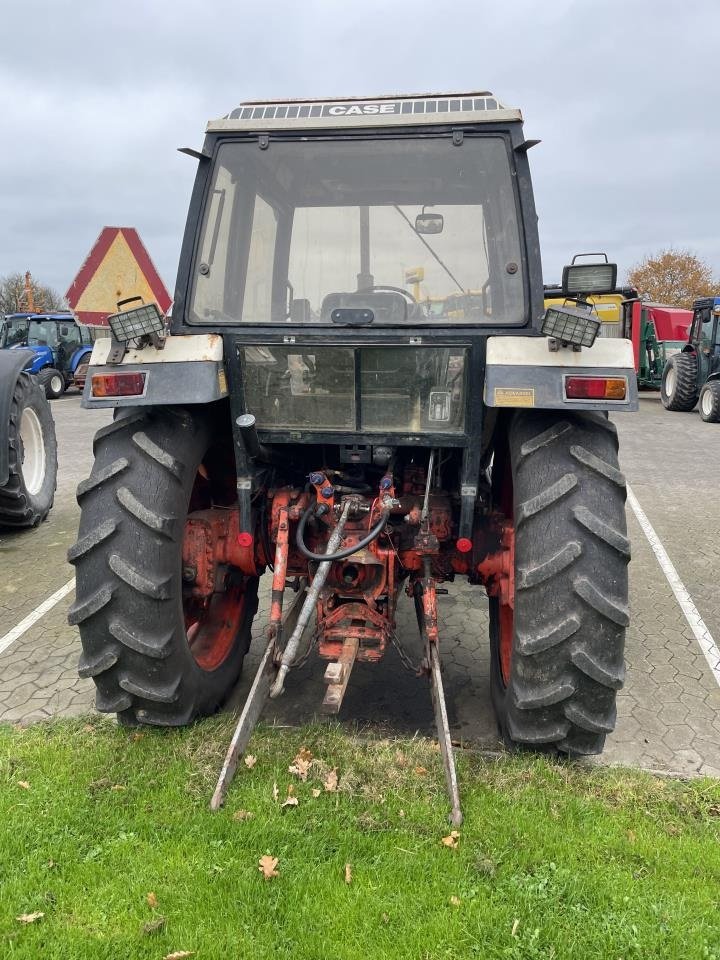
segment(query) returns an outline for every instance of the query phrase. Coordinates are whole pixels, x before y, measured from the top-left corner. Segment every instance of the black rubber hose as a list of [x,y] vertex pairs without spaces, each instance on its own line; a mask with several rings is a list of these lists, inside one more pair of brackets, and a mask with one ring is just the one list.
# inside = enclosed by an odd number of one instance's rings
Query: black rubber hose
[[298,548],[304,556],[313,561],[335,561],[347,558],[361,549],[367,546],[378,537],[386,525],[389,515],[389,511],[384,511],[379,521],[362,540],[353,546],[336,552],[332,554],[316,554],[309,550],[304,543],[304,532],[308,521],[314,509],[312,504],[303,514],[298,524],[296,535],[296,543]]

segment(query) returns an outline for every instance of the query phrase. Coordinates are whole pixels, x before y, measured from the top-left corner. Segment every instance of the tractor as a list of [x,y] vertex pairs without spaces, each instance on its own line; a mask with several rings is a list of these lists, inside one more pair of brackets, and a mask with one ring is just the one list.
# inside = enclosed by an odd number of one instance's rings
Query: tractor
[[32,351],[26,370],[35,375],[50,400],[61,396],[69,386],[74,385],[82,389],[92,349],[93,339],[90,328],[77,324],[73,315],[67,312],[45,314],[21,313],[6,315],[0,327],[0,349],[27,348]]
[[665,366],[662,374],[661,393],[662,403],[667,410],[686,412],[692,411],[699,400],[700,417],[707,422],[720,423],[720,296],[695,299],[688,339],[681,351],[670,357]]
[[[216,711],[232,693],[248,650],[261,575],[268,570],[270,609],[265,647],[210,805],[217,810],[267,701],[282,694],[290,669],[314,653],[327,661],[323,712],[338,713],[356,661],[374,664],[382,683],[382,659],[392,644],[412,661],[396,631],[396,610],[403,591],[414,604],[425,654],[418,672],[429,681],[454,823],[462,818],[441,670],[442,633],[437,614],[447,582],[463,576],[489,594],[490,693],[506,745],[575,756],[599,753],[616,720],[615,699],[624,677],[623,641],[629,620],[624,479],[619,467],[617,432],[607,414],[638,409],[632,345],[622,338],[598,338],[598,317],[576,304],[545,309],[534,201],[521,113],[486,93],[244,103],[209,125],[202,149],[183,148],[198,164],[183,242],[169,332],[155,303],[142,304],[109,317],[111,337],[95,342],[83,398],[85,408],[115,408],[115,420],[96,434],[94,467],[78,490],[81,515],[78,537],[68,554],[76,569],[76,598],[69,615],[83,642],[79,673],[94,680],[98,710],[116,713],[121,725],[180,726]],[[608,285],[606,264],[582,264],[565,270],[564,295],[581,288],[589,294]],[[406,272],[420,263],[437,308],[429,312],[410,290]]]
[[26,528],[36,526],[46,518],[53,504],[57,475],[57,447],[54,424],[49,404],[44,390],[26,369],[33,359],[32,351],[19,349],[12,351],[0,351],[0,528]]

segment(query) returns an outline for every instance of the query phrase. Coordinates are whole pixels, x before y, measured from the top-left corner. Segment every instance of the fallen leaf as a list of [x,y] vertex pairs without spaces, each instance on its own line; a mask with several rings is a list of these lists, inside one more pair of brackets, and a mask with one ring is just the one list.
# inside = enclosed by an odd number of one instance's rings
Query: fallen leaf
[[312,791],[312,796],[317,799],[320,795],[322,791],[318,788],[313,788]]
[[194,956],[194,951],[188,951],[182,950],[173,952],[164,956],[162,960],[184,960],[189,957]]
[[119,792],[121,791],[125,791],[126,789],[125,785],[119,784],[115,784],[110,787],[111,792],[112,791]]
[[23,914],[17,917],[16,916],[16,920],[22,923],[27,924],[31,924],[44,917],[44,912],[38,911],[31,913],[27,914]]
[[235,821],[244,821],[249,820],[253,818],[253,813],[248,810],[240,809],[235,811],[232,819]]
[[632,830],[628,830],[627,835],[628,841],[631,843],[635,843],[636,839],[636,833]]
[[381,916],[382,921],[386,924],[389,923],[390,919],[389,915],[387,913],[383,913]]
[[86,724],[82,727],[83,732],[89,733],[94,731],[94,727],[90,724]]
[[313,754],[306,746],[301,747],[296,756],[295,760],[299,759],[308,762],[313,759]]
[[249,754],[244,757],[244,764],[248,769],[252,769],[255,765],[257,761],[257,757]]
[[304,782],[306,781],[310,767],[312,761],[303,759],[299,755],[288,768],[288,772],[298,777]]
[[449,902],[452,906],[457,907],[461,906],[461,902],[460,898],[455,895],[453,895],[449,898]]
[[351,865],[346,862],[344,870],[344,877],[346,885],[352,883],[352,874]]
[[259,869],[266,880],[280,875],[276,868],[278,864],[278,858],[268,855],[264,855],[258,860]]
[[334,767],[328,774],[324,782],[324,788],[326,792],[336,792],[338,784],[338,777],[336,769]]
[[277,783],[273,783],[272,794],[274,802],[275,801],[277,801],[279,796],[279,791],[277,785]]
[[295,788],[293,784],[289,784],[287,788],[287,795],[290,796],[294,795],[295,789]]
[[424,776],[428,773],[427,768],[419,765],[414,767],[414,771],[416,775],[420,776]]
[[158,915],[152,920],[142,925],[142,931],[143,935],[151,935],[158,932],[163,929],[167,922],[165,917]]
[[281,808],[288,807],[297,807],[299,802],[297,798],[292,796],[288,796],[281,806]]
[[398,813],[400,818],[404,818],[405,817],[405,813],[404,809],[400,809]]
[[511,931],[511,937],[515,937],[520,924],[520,920],[516,918],[513,923]]
[[138,732],[134,734],[132,738],[134,742],[138,742],[145,738],[145,733],[139,732]]
[[449,835],[442,838],[442,844],[450,848],[457,848],[460,835],[458,831],[453,830]]
[[18,781],[17,783],[19,787],[24,788],[22,789],[29,790],[30,788],[30,783],[26,781]]
[[153,892],[149,892],[146,897],[147,903],[150,908],[153,909],[157,908],[158,904],[157,895]]

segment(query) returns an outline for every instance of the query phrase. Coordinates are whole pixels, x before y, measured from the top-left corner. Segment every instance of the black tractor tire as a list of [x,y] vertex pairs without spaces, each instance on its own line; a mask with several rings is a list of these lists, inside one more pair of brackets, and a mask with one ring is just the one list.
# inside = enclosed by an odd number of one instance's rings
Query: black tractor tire
[[214,713],[237,682],[250,641],[252,621],[257,608],[258,577],[240,577],[243,610],[228,651],[217,665],[202,667],[191,649],[185,624],[182,571],[182,549],[185,523],[198,470],[211,452],[214,434],[208,417],[180,408],[149,408],[122,412],[126,415],[97,432],[94,442],[95,461],[90,477],[78,486],[77,497],[82,510],[78,539],[67,554],[76,571],[76,599],[69,613],[69,624],[79,626],[82,648],[79,676],[92,678],[96,685],[96,706],[99,711],[117,713],[120,724],[186,725],[197,717]]
[[715,423],[720,422],[720,381],[715,380],[706,382],[701,390],[699,400],[699,407],[701,419],[706,422]]
[[512,477],[515,536],[515,606],[510,628],[512,643],[509,676],[505,682],[499,656],[499,602],[491,598],[491,673],[492,695],[501,733],[507,745],[576,756],[600,753],[616,721],[616,693],[624,683],[624,639],[629,620],[627,565],[631,556],[625,517],[626,484],[618,465],[617,428],[601,413],[519,411],[511,420],[503,473]]
[[42,389],[31,375],[21,372],[16,383],[11,405],[7,439],[9,447],[9,473],[7,482],[0,489],[0,526],[18,528],[35,527],[46,518],[53,504],[57,478],[57,446],[54,423],[49,405]]
[[65,393],[66,385],[65,380],[62,373],[56,369],[47,367],[38,372],[37,377],[38,383],[44,388],[47,399],[57,399]]
[[697,378],[698,374],[697,358],[694,353],[684,352],[672,356],[667,362],[663,371],[661,383],[661,399],[664,407],[671,411],[688,412],[693,410],[698,400]]

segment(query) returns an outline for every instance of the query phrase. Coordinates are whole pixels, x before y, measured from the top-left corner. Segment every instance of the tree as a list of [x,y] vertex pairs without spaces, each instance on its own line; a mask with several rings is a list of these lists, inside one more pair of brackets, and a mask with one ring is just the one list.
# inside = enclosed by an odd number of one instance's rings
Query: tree
[[629,283],[638,290],[639,294],[657,302],[688,308],[692,308],[693,301],[698,297],[712,295],[714,284],[711,267],[690,251],[668,249],[646,257],[631,269],[628,276]]
[[32,294],[32,306],[35,311],[55,311],[63,308],[64,302],[63,298],[53,289],[37,282],[31,276],[16,273],[0,278],[0,314],[7,314],[26,311],[30,310],[28,291],[28,284]]

